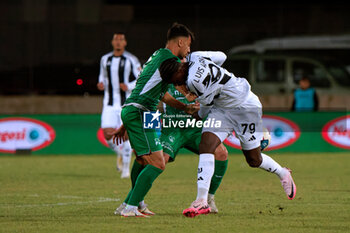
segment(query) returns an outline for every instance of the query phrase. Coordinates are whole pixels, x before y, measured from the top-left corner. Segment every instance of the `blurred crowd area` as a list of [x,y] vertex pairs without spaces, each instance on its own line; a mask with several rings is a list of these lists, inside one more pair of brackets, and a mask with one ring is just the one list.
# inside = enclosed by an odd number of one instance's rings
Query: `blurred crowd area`
[[[96,87],[99,71],[99,63],[101,56],[111,51],[110,41],[114,32],[125,32],[128,41],[127,50],[136,55],[143,65],[154,50],[165,46],[166,32],[173,22],[185,23],[194,33],[196,37],[191,50],[222,50],[229,56],[225,65],[232,73],[248,78],[266,108],[290,110],[293,103],[293,92],[298,86],[299,80],[305,71],[319,93],[319,109],[347,109],[350,102],[348,85],[350,68],[349,48],[338,47],[335,52],[321,54],[313,50],[301,55],[299,50],[292,54],[282,50],[270,54],[260,50],[231,50],[244,45],[251,45],[259,41],[271,38],[324,37],[348,38],[350,34],[350,5],[346,3],[271,3],[201,4],[190,3],[182,4],[135,4],[125,1],[101,0],[4,0],[0,1],[0,81],[0,101],[5,113],[34,113],[75,112],[77,108],[81,112],[99,112],[101,108],[101,93]],[[330,69],[329,61],[334,63],[334,59],[339,60],[342,68]],[[320,72],[327,80],[320,81]],[[302,73],[296,68],[303,68]],[[296,55],[299,60],[293,60]]]

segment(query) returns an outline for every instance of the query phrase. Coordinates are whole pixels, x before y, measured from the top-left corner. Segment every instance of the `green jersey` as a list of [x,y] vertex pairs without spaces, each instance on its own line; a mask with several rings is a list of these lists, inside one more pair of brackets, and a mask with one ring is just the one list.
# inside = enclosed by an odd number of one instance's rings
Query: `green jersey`
[[136,85],[128,99],[126,100],[125,105],[133,105],[144,110],[155,111],[160,100],[164,95],[168,88],[168,83],[162,80],[160,75],[159,68],[163,61],[174,57],[178,59],[178,62],[181,62],[179,58],[174,55],[169,49],[163,48],[153,53],[153,54],[148,60],[145,64],[142,71],[139,76],[137,80]]

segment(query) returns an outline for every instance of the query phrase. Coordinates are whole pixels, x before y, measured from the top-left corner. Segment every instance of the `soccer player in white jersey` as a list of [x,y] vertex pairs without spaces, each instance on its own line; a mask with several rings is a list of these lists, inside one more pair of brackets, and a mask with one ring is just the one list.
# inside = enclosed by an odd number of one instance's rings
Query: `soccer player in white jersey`
[[187,62],[178,65],[177,71],[167,74],[171,77],[180,77],[187,78],[186,85],[181,88],[183,93],[189,101],[196,99],[200,104],[200,110],[193,115],[200,120],[207,116],[207,119],[221,122],[220,127],[203,127],[201,141],[199,151],[200,156],[198,167],[197,192],[197,197],[190,207],[184,210],[183,214],[188,217],[194,217],[201,214],[206,214],[211,211],[207,203],[207,199],[210,182],[214,171],[214,152],[217,146],[221,143],[234,131],[240,141],[243,153],[248,164],[252,167],[258,167],[275,174],[279,177],[283,188],[289,200],[294,199],[296,192],[296,187],[291,175],[291,171],[281,166],[269,156],[261,152],[260,143],[263,134],[262,115],[262,106],[257,96],[253,93],[247,80],[243,78],[236,77],[225,69],[215,64],[200,53],[192,53]]
[[[101,119],[101,127],[103,130],[104,136],[110,148],[118,154],[117,163],[117,169],[122,171],[121,178],[128,178],[130,175],[130,163],[132,154],[132,150],[129,141],[126,141],[122,144],[118,146],[112,143],[112,136],[108,133],[122,125],[121,114],[121,107],[136,85],[136,80],[141,70],[141,66],[139,61],[136,56],[125,50],[127,43],[124,33],[114,33],[111,43],[113,51],[102,56],[100,64],[100,69],[99,80],[97,87],[100,91],[104,90],[103,109]],[[123,160],[121,167],[119,161],[120,156]]]

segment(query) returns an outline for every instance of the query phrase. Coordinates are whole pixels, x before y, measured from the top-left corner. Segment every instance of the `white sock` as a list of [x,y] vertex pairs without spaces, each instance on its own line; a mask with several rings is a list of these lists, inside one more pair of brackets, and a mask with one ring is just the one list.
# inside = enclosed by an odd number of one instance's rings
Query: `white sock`
[[280,166],[277,162],[267,155],[263,153],[261,153],[262,159],[262,164],[261,162],[260,168],[261,168],[269,172],[274,173],[278,176],[279,176],[280,179],[284,177],[286,173],[286,170]]
[[122,152],[123,164],[123,170],[122,170],[124,174],[129,174],[130,172],[130,165],[132,154],[132,150],[129,141],[125,141],[122,145],[121,154]]
[[197,176],[197,200],[199,199],[203,199],[207,201],[208,193],[211,181],[214,171],[214,163],[215,157],[214,159],[214,154],[204,153],[199,155],[198,173]]

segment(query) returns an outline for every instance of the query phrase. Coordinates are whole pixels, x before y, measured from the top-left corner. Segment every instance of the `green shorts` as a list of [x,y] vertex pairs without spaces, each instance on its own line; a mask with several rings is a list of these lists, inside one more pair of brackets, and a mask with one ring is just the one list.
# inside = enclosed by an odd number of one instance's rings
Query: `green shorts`
[[144,111],[140,109],[130,105],[131,106],[124,106],[121,112],[121,117],[124,125],[127,131],[129,139],[131,146],[135,151],[137,156],[140,156],[149,154],[152,152],[160,151],[163,149],[159,138],[155,129],[143,129],[143,113]]
[[199,146],[201,139],[201,133],[202,129],[200,128],[188,128],[184,129],[176,128],[172,128],[170,129],[162,129],[160,138],[163,148],[163,152],[168,154],[170,157],[169,162],[173,162],[174,161],[177,154],[181,148],[185,148],[197,154],[199,153]]

